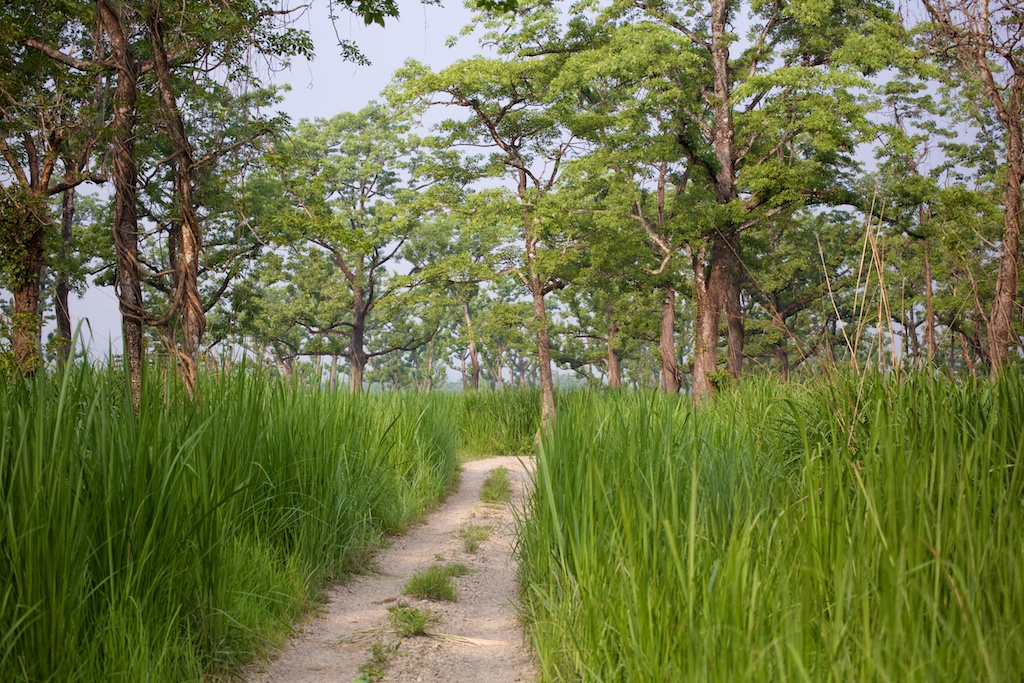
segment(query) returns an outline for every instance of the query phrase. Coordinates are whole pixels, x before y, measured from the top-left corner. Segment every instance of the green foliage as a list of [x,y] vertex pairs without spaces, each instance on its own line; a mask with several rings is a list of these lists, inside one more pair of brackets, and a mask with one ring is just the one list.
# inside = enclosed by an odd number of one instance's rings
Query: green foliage
[[511,499],[511,486],[508,477],[508,470],[504,467],[498,467],[491,472],[486,479],[480,493],[481,500],[486,503],[497,504],[508,503]]
[[18,289],[29,285],[37,275],[32,265],[35,256],[31,252],[30,242],[36,240],[40,231],[45,232],[52,228],[53,222],[51,214],[44,198],[31,195],[18,185],[0,190],[0,283],[7,289]]
[[1019,540],[1024,530],[1024,384],[1019,375],[994,383],[917,374],[900,381],[878,376],[801,385],[754,381],[695,408],[689,401],[637,393],[563,395],[558,422],[539,450],[535,488],[519,530],[522,592],[543,680],[739,680],[932,680],[1015,680],[1024,668],[1024,635],[1017,626],[1024,603],[1024,565]]
[[458,600],[458,594],[452,579],[462,576],[468,572],[468,568],[459,562],[449,564],[435,564],[423,569],[417,570],[407,582],[403,588],[403,594],[422,599],[454,602]]
[[423,610],[400,605],[388,607],[389,623],[393,631],[401,637],[411,637],[427,635],[426,630],[429,626],[439,621],[440,617],[429,610]]
[[537,390],[511,389],[503,391],[483,391],[440,395],[435,398],[449,416],[459,433],[459,444],[460,456],[464,459],[469,459],[499,455],[531,454],[533,450],[535,437],[539,428],[539,399]]
[[380,642],[374,642],[370,647],[370,659],[359,667],[360,677],[356,679],[353,683],[374,683],[381,680],[386,672],[392,656],[398,647],[400,641],[392,644],[388,644]]
[[195,680],[231,670],[289,630],[289,623],[317,597],[322,583],[359,567],[384,533],[394,533],[445,494],[456,472],[455,433],[425,399],[413,396],[379,395],[359,397],[273,382],[252,369],[202,378],[202,403],[189,401],[176,381],[152,371],[146,378],[145,401],[136,415],[122,374],[76,366],[59,375],[0,387],[0,663],[0,678],[7,680]]
[[488,525],[470,525],[459,530],[459,536],[463,543],[463,548],[466,553],[474,553],[478,551],[480,544],[489,539],[494,527]]

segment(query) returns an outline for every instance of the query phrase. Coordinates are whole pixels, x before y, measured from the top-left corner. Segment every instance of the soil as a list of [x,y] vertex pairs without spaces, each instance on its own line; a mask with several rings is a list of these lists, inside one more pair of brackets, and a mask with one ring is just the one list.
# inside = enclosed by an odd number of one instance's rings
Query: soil
[[[516,612],[516,569],[511,549],[515,540],[513,506],[482,503],[479,492],[489,472],[498,467],[507,467],[513,492],[513,505],[520,509],[528,482],[532,458],[498,457],[464,464],[460,489],[422,523],[396,539],[376,557],[376,572],[330,587],[324,610],[299,626],[295,635],[276,659],[253,668],[247,677],[250,683],[309,683],[375,680],[391,683],[507,682],[536,680],[535,666]],[[404,597],[401,590],[413,572],[436,563],[464,563],[470,572],[453,580],[460,598],[455,602],[436,602]],[[427,636],[400,637],[390,628],[388,608],[401,605],[433,613],[439,619],[427,627]],[[474,524],[493,527],[487,540],[481,542],[475,552],[467,552],[459,531]],[[366,667],[376,664],[375,676],[366,677]]]

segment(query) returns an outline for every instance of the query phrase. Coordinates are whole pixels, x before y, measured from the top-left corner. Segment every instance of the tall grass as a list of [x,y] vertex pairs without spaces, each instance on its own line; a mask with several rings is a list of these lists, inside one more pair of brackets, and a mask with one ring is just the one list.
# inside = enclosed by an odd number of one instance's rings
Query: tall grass
[[183,681],[224,674],[267,643],[268,634],[282,634],[327,578],[339,576],[354,567],[386,532],[396,530],[445,493],[457,469],[455,433],[428,400],[413,396],[334,394],[272,382],[253,372],[203,378],[201,403],[189,402],[172,383],[148,376],[144,404],[136,415],[120,375],[78,367],[56,377],[0,388],[0,681]]
[[809,681],[1022,680],[1024,670],[1024,473],[1018,465],[1024,448],[1024,381],[1015,376],[993,385],[984,380],[949,381],[921,375],[901,382],[876,377],[862,384],[841,380],[805,387],[757,383],[695,410],[686,399],[667,399],[650,394],[564,396],[554,435],[543,443],[537,465],[536,486],[520,529],[521,587],[543,680],[630,681]]
[[443,410],[458,431],[460,453],[464,460],[499,455],[533,454],[534,442],[540,423],[540,395],[538,389],[509,389],[502,391],[487,391],[441,394],[433,396],[439,409]]

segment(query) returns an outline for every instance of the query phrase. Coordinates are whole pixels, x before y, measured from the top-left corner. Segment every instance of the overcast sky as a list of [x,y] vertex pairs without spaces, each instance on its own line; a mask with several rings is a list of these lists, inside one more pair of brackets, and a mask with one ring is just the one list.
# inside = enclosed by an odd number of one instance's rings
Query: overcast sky
[[[319,2],[297,22],[297,27],[310,30],[317,54],[315,60],[295,59],[289,69],[274,75],[274,82],[291,86],[280,107],[296,124],[300,119],[329,118],[343,111],[356,111],[378,96],[396,70],[408,59],[415,59],[437,68],[477,53],[477,43],[470,37],[463,38],[452,49],[445,45],[447,38],[458,33],[470,20],[470,12],[457,0],[448,0],[443,7],[424,5],[414,0],[399,0],[400,18],[388,20],[386,26],[365,26],[359,17],[344,15],[332,24],[327,14],[325,2]],[[89,322],[81,329],[94,360],[104,359],[111,349],[115,355],[121,353],[120,317],[116,297],[112,287],[91,287],[83,297],[69,302],[73,325],[86,318]],[[337,47],[338,38],[355,42],[371,62],[371,66],[361,66],[342,60]],[[53,329],[52,322],[44,331],[44,338]]]

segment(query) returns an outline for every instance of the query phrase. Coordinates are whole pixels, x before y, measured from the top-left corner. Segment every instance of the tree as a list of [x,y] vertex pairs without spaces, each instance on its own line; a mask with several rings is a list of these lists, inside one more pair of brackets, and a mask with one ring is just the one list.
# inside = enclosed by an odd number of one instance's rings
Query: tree
[[744,274],[740,237],[743,232],[770,218],[808,204],[845,201],[844,180],[856,165],[849,154],[868,128],[864,109],[851,90],[867,84],[858,74],[884,67],[889,57],[880,45],[896,44],[896,26],[888,9],[871,2],[845,3],[841,6],[811,2],[779,3],[750,3],[746,13],[751,25],[745,42],[731,31],[745,5],[733,0],[712,0],[708,3],[637,0],[615,4],[621,22],[646,20],[683,38],[694,66],[664,75],[678,83],[675,113],[661,125],[674,132],[692,181],[703,187],[708,198],[699,209],[705,225],[700,239],[687,246],[693,271],[696,318],[693,392],[699,396],[710,393],[718,362],[719,318],[726,311],[729,372],[738,377],[742,367],[743,323],[739,297]]
[[13,295],[13,355],[21,373],[32,373],[42,364],[39,349],[41,327],[40,294],[44,266],[53,256],[54,220],[49,198],[65,192],[67,200],[78,183],[105,180],[88,166],[102,127],[103,83],[89,75],[68,74],[34,50],[25,47],[24,42],[32,32],[63,46],[78,45],[94,50],[93,38],[83,26],[73,23],[68,27],[52,3],[9,2],[0,10],[5,45],[0,54],[0,173],[6,180],[0,200],[3,226],[0,230],[0,268]]
[[407,115],[374,103],[356,113],[343,113],[329,120],[302,121],[292,135],[278,143],[271,162],[289,207],[270,222],[277,224],[273,240],[290,251],[284,267],[306,299],[291,321],[317,337],[343,337],[347,342],[352,391],[363,391],[365,365],[372,358],[417,346],[426,340],[418,335],[368,351],[367,344],[371,321],[377,307],[409,289],[411,281],[388,274],[387,267],[399,259],[401,251],[413,233],[417,219],[415,207],[410,204],[414,191],[403,186],[402,163],[409,151]]
[[834,360],[832,352],[840,316],[851,311],[845,302],[855,290],[856,257],[860,255],[859,240],[863,234],[847,215],[801,212],[793,216],[767,221],[749,234],[748,257],[751,308],[755,309],[748,317],[747,333],[751,337],[749,355],[774,359],[779,376],[784,380],[801,364],[817,356],[829,364]]
[[516,271],[532,300],[540,375],[542,425],[550,427],[555,417],[554,386],[551,365],[550,327],[545,302],[547,294],[565,285],[558,272],[573,241],[564,215],[545,214],[545,206],[560,177],[563,164],[574,150],[575,141],[557,112],[558,93],[553,87],[566,55],[539,53],[537,42],[557,25],[557,13],[551,5],[522,8],[512,17],[491,19],[485,40],[497,45],[498,57],[461,60],[436,74],[424,66],[411,61],[397,76],[399,97],[419,99],[431,105],[463,109],[469,118],[447,120],[438,127],[450,145],[492,149],[485,171],[492,177],[503,177],[514,184],[525,256]]
[[418,169],[420,177],[436,179],[438,183],[419,201],[433,211],[418,226],[416,239],[408,243],[402,253],[406,261],[415,264],[427,286],[423,291],[442,301],[453,301],[458,309],[453,315],[462,321],[457,327],[460,331],[453,341],[462,345],[469,368],[466,389],[478,391],[481,377],[479,324],[475,319],[480,307],[482,286],[501,277],[501,273],[515,268],[517,254],[513,243],[516,234],[515,200],[507,191],[500,189],[466,191],[465,186],[467,168],[472,176],[473,162],[459,155],[453,159],[450,152],[432,154],[433,162]]
[[[1014,342],[1013,322],[1018,290],[1018,267],[1022,212],[1022,183],[1024,179],[1024,43],[1024,16],[1017,2],[982,0],[922,0],[932,22],[929,28],[929,49],[945,63],[954,67],[956,75],[977,86],[992,108],[1003,131],[1003,153],[1005,161],[1005,179],[1003,183],[1003,230],[996,288],[988,323],[988,353],[992,375],[1001,374],[1008,362],[1008,347]],[[967,105],[976,109],[979,105],[975,100]]]
[[[46,34],[31,35],[22,42],[68,69],[84,73],[111,71],[116,79],[111,125],[112,173],[115,187],[114,240],[118,263],[116,284],[123,321],[122,332],[134,399],[137,405],[141,397],[142,323],[161,326],[176,318],[181,328],[181,347],[178,353],[180,374],[190,392],[194,389],[197,354],[205,319],[199,295],[198,276],[203,230],[197,219],[193,197],[197,159],[180,103],[183,88],[194,96],[197,83],[210,83],[220,77],[239,83],[253,77],[245,57],[253,51],[275,59],[312,52],[306,33],[288,28],[285,22],[291,13],[258,1],[237,0],[221,3],[204,0],[192,0],[176,14],[180,23],[169,27],[162,13],[162,0],[142,0],[119,3],[112,0],[96,0],[94,5],[81,0],[64,4],[76,12],[69,25],[89,26],[96,22],[110,52],[88,60],[74,55],[73,46],[53,42]],[[143,303],[139,260],[138,165],[136,142],[142,77],[152,76],[157,97],[154,110],[173,149],[168,160],[175,168],[176,230],[180,237],[174,267],[175,292],[168,311],[154,317]],[[176,80],[174,74],[188,72],[188,78]],[[379,6],[369,2],[366,11]]]

